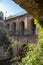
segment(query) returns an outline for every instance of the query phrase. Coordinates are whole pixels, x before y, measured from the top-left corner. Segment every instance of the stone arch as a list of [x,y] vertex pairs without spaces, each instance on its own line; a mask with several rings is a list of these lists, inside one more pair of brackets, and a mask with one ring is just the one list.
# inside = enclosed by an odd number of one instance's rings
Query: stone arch
[[16,33],[16,25],[15,21],[12,25],[12,31],[15,36]]
[[24,21],[21,21],[20,24],[20,34],[24,35],[25,26],[24,25]]
[[36,24],[34,23],[34,19],[32,19],[31,26],[32,30],[32,34],[35,34],[36,28]]
[[19,50],[20,62],[22,58],[25,57],[24,49],[27,45],[28,44],[24,44],[19,47]]
[[10,24],[6,24],[6,27],[9,31],[10,25]]

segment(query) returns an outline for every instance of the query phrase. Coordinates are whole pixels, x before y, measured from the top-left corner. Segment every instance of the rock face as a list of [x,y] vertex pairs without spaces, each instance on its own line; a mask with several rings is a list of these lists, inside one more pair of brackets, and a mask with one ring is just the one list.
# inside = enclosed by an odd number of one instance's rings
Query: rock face
[[21,6],[23,8],[29,13],[32,15],[34,15],[32,16],[41,20],[43,20],[43,0],[12,0]]

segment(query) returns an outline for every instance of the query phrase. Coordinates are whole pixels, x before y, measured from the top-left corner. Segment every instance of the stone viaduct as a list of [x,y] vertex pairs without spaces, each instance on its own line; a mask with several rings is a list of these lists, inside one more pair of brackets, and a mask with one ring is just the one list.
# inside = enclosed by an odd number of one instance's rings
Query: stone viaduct
[[[12,18],[7,20],[1,21],[0,19],[0,24],[3,23],[4,23],[5,30],[8,31],[6,32],[13,36],[13,38],[9,40],[12,42],[14,41],[12,40],[17,41],[21,43],[21,45],[22,45],[30,43],[37,43],[38,39],[37,36],[39,28],[39,26],[35,24],[34,23],[34,18],[30,15],[26,13],[26,14],[21,15],[14,18]],[[17,56],[17,55],[19,51],[18,45],[19,47],[18,43],[17,45],[13,46],[12,50],[13,48],[13,55],[14,57]]]

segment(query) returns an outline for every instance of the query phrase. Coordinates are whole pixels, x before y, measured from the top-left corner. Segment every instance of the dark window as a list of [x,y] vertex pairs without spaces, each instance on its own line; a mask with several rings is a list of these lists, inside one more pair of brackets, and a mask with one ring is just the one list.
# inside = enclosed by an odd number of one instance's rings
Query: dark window
[[32,24],[32,34],[35,34],[36,26],[36,24],[34,24],[34,19],[31,24]]
[[12,31],[15,36],[16,32],[16,23],[13,23],[12,28],[13,31]]
[[9,29],[9,24],[8,25],[7,23],[6,28]]
[[20,25],[21,29],[20,27],[21,30],[20,32],[23,36],[24,32],[24,21],[21,21]]

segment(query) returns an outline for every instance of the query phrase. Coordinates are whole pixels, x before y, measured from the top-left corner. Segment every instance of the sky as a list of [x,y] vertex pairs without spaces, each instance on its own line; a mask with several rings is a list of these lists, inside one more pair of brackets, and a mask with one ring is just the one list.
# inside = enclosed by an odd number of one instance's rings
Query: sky
[[4,18],[6,16],[7,17],[11,15],[16,15],[25,13],[27,12],[18,5],[11,0],[0,0],[0,11],[3,11],[4,15]]

